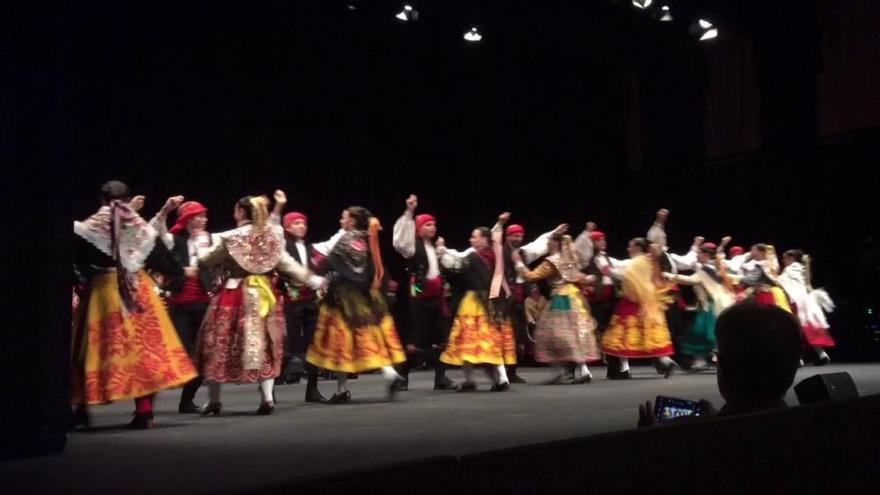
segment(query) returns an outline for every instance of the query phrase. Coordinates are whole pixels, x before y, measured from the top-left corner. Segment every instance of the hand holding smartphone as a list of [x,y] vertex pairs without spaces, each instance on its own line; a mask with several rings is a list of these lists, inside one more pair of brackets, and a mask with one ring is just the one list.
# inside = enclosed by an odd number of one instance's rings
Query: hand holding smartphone
[[699,402],[664,396],[657,396],[654,405],[654,412],[657,423],[663,423],[671,421],[681,417],[694,416],[702,416],[706,414],[703,405]]

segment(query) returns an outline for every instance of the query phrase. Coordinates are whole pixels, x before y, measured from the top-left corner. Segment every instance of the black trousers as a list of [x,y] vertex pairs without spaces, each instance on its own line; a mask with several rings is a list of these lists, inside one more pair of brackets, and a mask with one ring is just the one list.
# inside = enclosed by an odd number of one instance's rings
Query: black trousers
[[398,372],[405,376],[408,375],[409,371],[423,361],[435,369],[435,380],[445,377],[445,366],[439,361],[439,357],[448,340],[450,325],[449,319],[444,313],[444,301],[443,297],[421,299],[414,298],[409,301],[409,309],[411,325],[408,342],[421,350],[420,354],[408,356],[407,362],[399,366]]
[[[170,317],[187,352],[190,358],[195,360],[196,356],[196,349],[199,330],[208,308],[208,302],[203,303],[196,303],[170,306]],[[193,401],[196,393],[202,384],[203,378],[198,376],[186,384],[183,388],[180,401],[181,404],[187,404]]]
[[300,357],[304,366],[311,366],[306,363],[304,358],[309,346],[313,340],[318,318],[318,307],[316,301],[307,301],[305,302],[286,302],[284,309],[287,333],[284,352],[285,364],[285,369],[283,373],[304,373],[305,369],[290,369],[290,364],[293,357]]
[[[590,301],[592,315],[597,320],[597,336],[601,346],[601,337],[610,323],[616,304],[616,300],[611,299],[603,301]],[[616,356],[606,355],[605,358],[609,369],[619,369],[620,365],[620,361]]]

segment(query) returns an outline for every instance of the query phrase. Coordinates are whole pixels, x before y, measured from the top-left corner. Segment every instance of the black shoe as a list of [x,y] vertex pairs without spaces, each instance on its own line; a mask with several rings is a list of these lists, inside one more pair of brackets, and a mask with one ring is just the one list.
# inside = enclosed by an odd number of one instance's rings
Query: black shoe
[[451,379],[447,377],[443,377],[439,380],[435,380],[434,390],[455,390],[458,388]]
[[505,382],[501,383],[496,383],[490,388],[490,392],[505,392],[510,390],[511,386],[510,382]]
[[655,362],[655,368],[658,373],[664,375],[664,378],[669,378],[673,373],[675,369],[681,367],[674,361],[670,361],[669,365],[663,365],[659,360]]
[[396,394],[398,392],[406,390],[408,386],[407,382],[403,377],[398,377],[391,381],[388,387],[388,400],[393,401]]
[[201,416],[207,416],[211,415],[215,416],[219,416],[221,412],[222,408],[222,404],[218,402],[218,403],[209,404],[204,407]]
[[310,403],[326,403],[327,399],[321,394],[317,388],[307,389],[305,396],[305,402]]
[[613,380],[624,380],[633,378],[632,377],[630,368],[625,371],[616,370],[612,371],[610,369],[607,378]]
[[132,429],[151,429],[153,426],[153,413],[135,413],[133,420],[125,428]]
[[815,364],[815,366],[824,366],[830,364],[830,359],[831,358],[826,355],[818,360]]
[[464,382],[464,383],[457,387],[456,391],[459,392],[473,392],[477,390],[477,387],[475,382]]
[[592,380],[592,374],[588,373],[578,378],[573,380],[572,383],[575,384],[586,384],[591,382]]
[[262,402],[259,407],[256,413],[258,415],[271,415],[274,411],[275,407],[274,403],[270,402]]
[[527,384],[527,381],[521,377],[517,374],[514,373],[509,375],[509,383],[514,384]]
[[180,402],[178,410],[179,414],[201,414],[204,412],[204,408],[195,404],[191,400],[186,402]]
[[330,398],[327,403],[332,404],[344,404],[349,403],[351,399],[351,395],[349,391],[345,391],[345,392],[341,394],[337,393]]

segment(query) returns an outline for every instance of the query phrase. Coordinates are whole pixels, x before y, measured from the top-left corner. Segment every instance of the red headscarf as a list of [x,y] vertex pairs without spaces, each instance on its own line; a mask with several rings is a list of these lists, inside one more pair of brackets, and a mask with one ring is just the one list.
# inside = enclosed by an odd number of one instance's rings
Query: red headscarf
[[183,203],[178,207],[177,214],[177,219],[175,225],[169,230],[173,234],[177,234],[185,229],[188,221],[190,219],[201,214],[207,213],[207,208],[199,202],[193,201],[188,201]]
[[421,229],[427,222],[436,222],[436,218],[429,214],[420,214],[415,217],[416,232],[419,236]]
[[506,234],[509,235],[520,234],[524,235],[525,231],[524,227],[518,224],[512,224],[506,228]]
[[597,230],[595,231],[590,232],[590,237],[593,242],[598,241],[604,239],[606,237],[604,233],[600,231]]
[[740,246],[733,246],[730,250],[731,257],[732,256],[736,256],[741,254],[744,252],[744,248]]
[[308,218],[305,214],[298,212],[293,212],[286,214],[283,218],[283,224],[284,228],[288,228],[290,224],[297,220],[301,220],[307,224]]

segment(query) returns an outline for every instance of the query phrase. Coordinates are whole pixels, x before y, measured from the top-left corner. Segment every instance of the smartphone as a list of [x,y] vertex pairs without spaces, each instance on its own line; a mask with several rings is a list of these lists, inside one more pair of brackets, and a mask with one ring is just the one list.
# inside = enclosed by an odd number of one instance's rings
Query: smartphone
[[690,416],[703,416],[705,412],[699,402],[664,396],[657,396],[654,405],[654,411],[657,422],[667,422],[679,417]]

